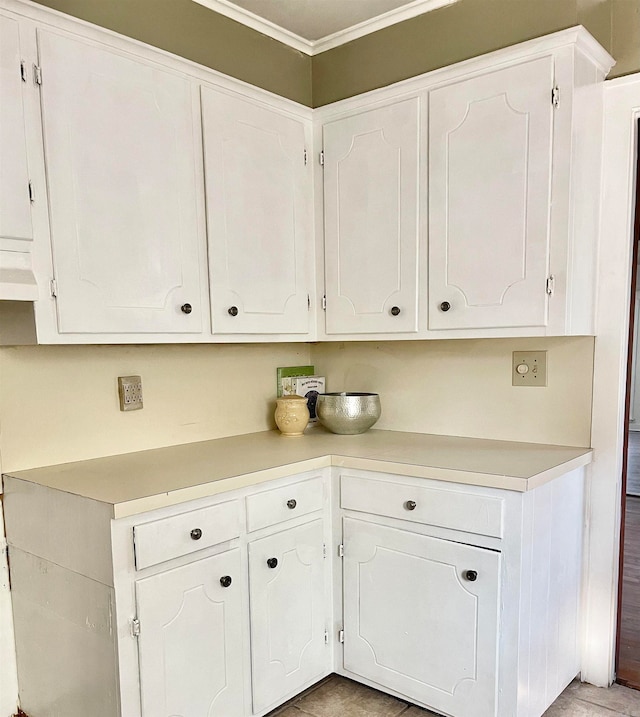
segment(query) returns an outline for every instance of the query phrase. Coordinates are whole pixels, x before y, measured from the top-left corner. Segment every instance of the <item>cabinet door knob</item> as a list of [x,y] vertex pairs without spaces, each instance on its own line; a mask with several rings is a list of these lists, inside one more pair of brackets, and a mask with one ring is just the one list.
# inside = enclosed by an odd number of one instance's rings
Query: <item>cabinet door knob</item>
[[478,574],[476,571],[472,570],[467,570],[464,575],[467,580],[471,582],[473,582],[477,580]]
[[193,308],[191,304],[187,303],[186,303],[181,306],[181,311],[185,314],[189,315],[188,314],[192,313]]
[[445,301],[440,304],[440,309],[444,312],[450,311],[451,305],[449,302]]
[[228,310],[228,314],[232,316],[233,317],[237,316],[239,312],[237,307],[235,306],[231,306]]
[[191,530],[190,535],[191,539],[195,540],[199,540],[202,536],[202,530],[198,528],[194,528],[196,529]]
[[404,505],[405,509],[409,510],[410,511],[414,510],[417,506],[416,502],[412,500],[407,500]]
[[392,307],[390,311],[391,315],[396,316],[397,316],[401,313],[401,309],[399,307],[395,306],[393,307]]
[[267,559],[267,564],[269,568],[273,569],[277,567],[278,563],[278,559],[274,557],[272,558]]
[[295,499],[291,499],[287,501],[287,504],[286,504],[289,509],[295,509],[297,505],[297,501]]
[[232,584],[232,577],[227,575],[220,578],[220,583],[222,587],[227,588]]

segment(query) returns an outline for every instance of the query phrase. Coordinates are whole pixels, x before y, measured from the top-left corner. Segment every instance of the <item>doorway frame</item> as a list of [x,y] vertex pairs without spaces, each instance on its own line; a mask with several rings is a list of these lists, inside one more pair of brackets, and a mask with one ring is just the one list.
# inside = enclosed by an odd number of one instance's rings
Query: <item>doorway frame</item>
[[[637,369],[638,357],[637,352],[639,327],[637,319],[638,309],[637,293],[638,287],[638,264],[640,233],[640,164],[638,154],[640,150],[640,120],[636,120],[636,148],[635,194],[633,204],[633,224],[631,272],[629,303],[629,320],[627,358],[627,374],[622,455],[621,503],[620,524],[620,547],[616,627],[615,672],[616,681],[620,682],[620,662],[623,599],[626,555],[625,556],[626,545],[625,541],[628,494],[629,442],[631,431],[630,422],[637,381]],[[636,683],[630,685],[640,690],[640,684]],[[622,681],[623,686],[629,682]]]
[[626,428],[624,424],[627,386],[627,361],[636,179],[637,137],[636,125],[640,115],[640,73],[604,82],[604,131],[601,215],[595,314],[596,322],[592,416],[592,443],[594,459],[588,472],[586,522],[582,680],[603,687],[613,684],[615,673],[622,499],[623,444]]

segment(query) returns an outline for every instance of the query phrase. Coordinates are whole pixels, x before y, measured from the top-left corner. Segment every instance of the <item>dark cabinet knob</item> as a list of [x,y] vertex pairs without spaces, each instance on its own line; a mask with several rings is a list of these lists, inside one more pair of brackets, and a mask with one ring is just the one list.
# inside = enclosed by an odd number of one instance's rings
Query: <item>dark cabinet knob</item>
[[193,308],[191,304],[187,303],[186,303],[181,306],[181,311],[185,314],[189,315],[188,314],[192,313]]
[[277,567],[278,563],[278,559],[274,557],[272,558],[267,559],[267,564],[269,568],[273,569]]
[[451,305],[449,302],[445,301],[440,304],[440,309],[444,312],[450,311]]
[[407,500],[404,505],[405,509],[409,510],[410,511],[414,510],[417,506],[416,502],[411,500]]
[[190,535],[190,537],[194,540],[199,540],[202,536],[202,530],[198,528],[191,530]]
[[224,576],[220,578],[220,583],[222,587],[227,588],[232,584],[232,580],[231,576]]
[[467,570],[464,575],[467,580],[471,582],[473,582],[477,580],[478,574],[476,571],[472,570]]
[[286,504],[289,509],[295,509],[297,505],[297,501],[295,499],[291,499],[287,501],[287,504]]
[[390,311],[391,315],[396,316],[397,316],[401,313],[401,309],[399,307],[395,306],[393,307],[392,307]]
[[228,310],[228,314],[232,316],[233,317],[237,316],[239,312],[237,307],[235,306],[231,306]]

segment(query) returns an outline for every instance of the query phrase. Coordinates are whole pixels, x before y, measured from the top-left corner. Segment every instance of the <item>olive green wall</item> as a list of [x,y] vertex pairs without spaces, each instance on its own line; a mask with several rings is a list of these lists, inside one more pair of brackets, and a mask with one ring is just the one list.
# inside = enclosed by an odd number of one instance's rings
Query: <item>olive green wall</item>
[[189,0],[37,0],[41,4],[176,54],[226,74],[306,105],[311,105],[311,58],[304,54]]
[[37,0],[42,4],[171,52],[309,106],[319,106],[520,42],[579,24],[583,24],[617,60],[611,78],[640,70],[640,0],[464,0],[381,30],[311,58],[274,40],[189,0]]
[[584,25],[619,62],[610,75],[615,76],[640,70],[640,0],[460,0],[455,3],[384,29],[313,57],[313,103],[316,107],[517,43],[580,24]]
[[612,38],[611,53],[617,62],[609,77],[620,76],[640,71],[640,0],[612,0]]

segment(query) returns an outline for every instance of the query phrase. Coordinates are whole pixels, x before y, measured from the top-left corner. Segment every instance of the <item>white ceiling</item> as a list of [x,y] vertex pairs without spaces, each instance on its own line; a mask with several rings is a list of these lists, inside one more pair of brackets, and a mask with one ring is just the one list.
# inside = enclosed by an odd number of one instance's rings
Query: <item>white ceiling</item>
[[306,53],[313,55],[401,21],[457,1],[453,0],[193,0]]
[[266,19],[309,41],[316,41],[322,38],[388,12],[409,4],[412,0],[231,0],[234,4]]

